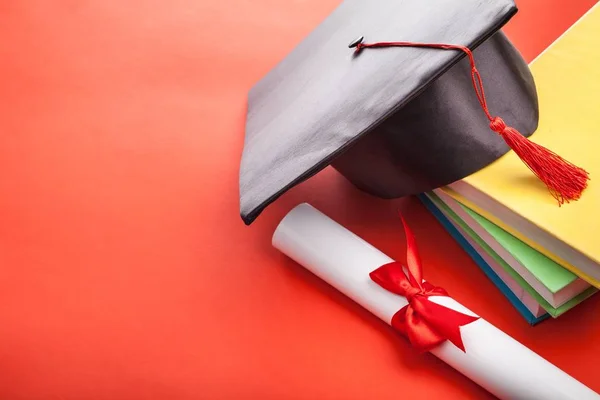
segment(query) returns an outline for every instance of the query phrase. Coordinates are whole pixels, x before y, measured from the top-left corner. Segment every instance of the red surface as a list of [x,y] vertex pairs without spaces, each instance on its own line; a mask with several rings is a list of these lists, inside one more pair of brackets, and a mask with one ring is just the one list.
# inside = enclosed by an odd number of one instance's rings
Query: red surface
[[[558,319],[530,328],[459,247],[414,198],[390,203],[360,193],[330,168],[284,196],[248,228],[238,216],[237,181],[247,90],[335,7],[335,0],[140,1],[95,0],[81,1],[0,1],[0,102],[0,399],[398,399],[399,389],[412,390],[411,398],[485,398],[482,390],[432,356],[417,354],[391,329],[270,247],[270,236],[281,217],[296,204],[306,200],[392,256],[403,259],[403,237],[394,209],[402,207],[420,245],[427,279],[442,286],[479,314],[599,392],[597,361],[600,354],[598,296]],[[505,30],[530,61],[594,3],[590,0],[520,0],[520,12]]]

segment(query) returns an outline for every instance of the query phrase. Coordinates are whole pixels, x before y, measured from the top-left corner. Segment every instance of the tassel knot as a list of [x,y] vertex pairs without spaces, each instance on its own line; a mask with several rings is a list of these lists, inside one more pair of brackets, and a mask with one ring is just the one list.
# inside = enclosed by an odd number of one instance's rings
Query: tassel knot
[[496,132],[501,135],[506,128],[506,125],[504,121],[500,117],[496,117],[491,120],[490,124],[490,128],[495,132]]

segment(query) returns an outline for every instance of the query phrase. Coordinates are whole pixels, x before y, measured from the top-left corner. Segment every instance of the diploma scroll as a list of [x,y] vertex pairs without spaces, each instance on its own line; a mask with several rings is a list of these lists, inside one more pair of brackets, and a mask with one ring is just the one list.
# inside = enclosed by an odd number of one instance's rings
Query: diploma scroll
[[[288,213],[278,226],[273,237],[273,245],[285,254],[389,324],[396,313],[408,304],[407,299],[382,288],[370,278],[369,274],[380,267],[395,261],[374,247],[309,205],[301,204]],[[429,351],[436,356],[500,399],[532,399],[575,400],[600,399],[600,396],[584,385],[483,319],[483,317],[459,328],[465,348],[464,352],[447,340]],[[447,296],[433,296],[427,300],[468,315],[477,315]]]

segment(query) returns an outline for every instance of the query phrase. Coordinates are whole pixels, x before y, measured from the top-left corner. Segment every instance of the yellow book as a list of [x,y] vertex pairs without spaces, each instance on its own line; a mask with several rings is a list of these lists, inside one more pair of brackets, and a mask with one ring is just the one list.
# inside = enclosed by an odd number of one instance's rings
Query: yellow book
[[581,277],[595,286],[600,287],[600,7],[596,5],[536,59],[530,65],[537,87],[539,99],[540,118],[538,130],[532,135],[531,140],[552,150],[590,173],[591,180],[581,199],[559,207],[556,200],[549,194],[546,188],[523,164],[514,152],[510,152],[482,170],[443,189],[450,195]]

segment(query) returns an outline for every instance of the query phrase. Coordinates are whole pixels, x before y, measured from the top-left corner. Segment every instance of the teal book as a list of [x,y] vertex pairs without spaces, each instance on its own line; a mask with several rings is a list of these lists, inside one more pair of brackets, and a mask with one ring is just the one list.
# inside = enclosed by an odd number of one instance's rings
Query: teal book
[[531,298],[527,298],[528,294],[515,290],[515,283],[500,269],[494,267],[492,262],[489,257],[484,257],[486,253],[480,253],[479,249],[472,240],[469,240],[467,235],[442,212],[426,195],[423,194],[418,196],[425,206],[448,232],[461,246],[469,255],[483,272],[501,292],[514,307],[531,325],[535,325],[540,322],[548,318],[549,314],[544,310]]

